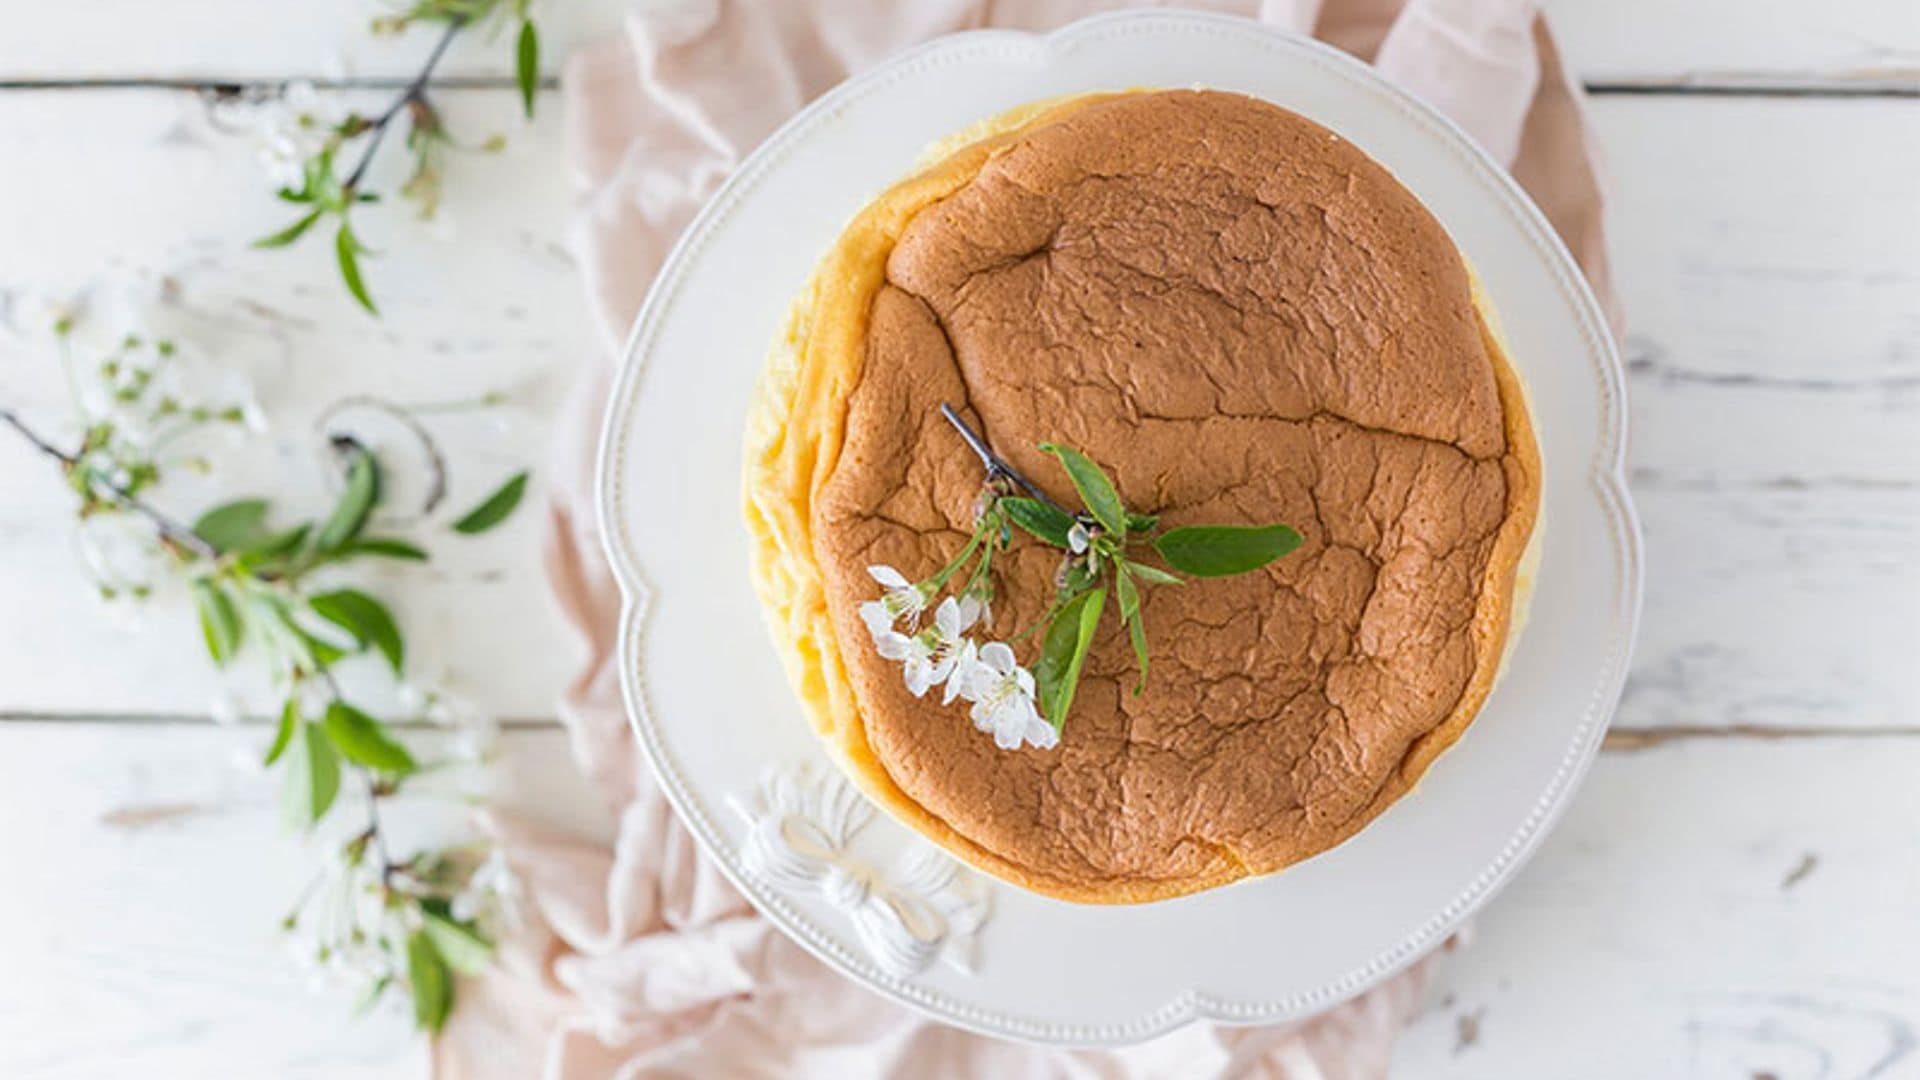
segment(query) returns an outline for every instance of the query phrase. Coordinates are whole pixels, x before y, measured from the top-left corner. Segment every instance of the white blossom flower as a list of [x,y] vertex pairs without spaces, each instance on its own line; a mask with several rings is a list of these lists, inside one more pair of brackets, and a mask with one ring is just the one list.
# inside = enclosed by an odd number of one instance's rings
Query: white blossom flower
[[946,681],[942,699],[942,705],[948,705],[961,698],[971,701],[967,696],[973,677],[972,673],[978,664],[979,647],[972,639],[962,641],[956,654],[954,666]]
[[0,307],[5,313],[0,322],[10,334],[27,344],[40,345],[70,330],[86,311],[85,295],[64,295],[48,291],[22,288],[0,294]]
[[268,416],[256,397],[249,393],[240,404],[241,423],[248,432],[255,435],[264,435],[271,429]]
[[450,910],[454,918],[464,921],[476,921],[493,936],[518,927],[522,918],[523,885],[500,848],[494,847],[469,877],[465,887],[452,898]]
[[1091,541],[1091,536],[1083,523],[1076,521],[1069,529],[1067,536],[1069,550],[1073,554],[1084,554],[1089,548]]
[[872,565],[867,568],[869,575],[886,589],[880,600],[863,603],[858,610],[877,644],[883,633],[891,632],[895,624],[904,617],[910,628],[916,626],[920,615],[926,609],[932,590],[911,582],[897,569],[883,565]]
[[426,712],[432,702],[429,693],[412,680],[403,680],[394,685],[394,702],[397,709],[405,714],[418,714]]
[[152,591],[165,572],[165,555],[146,522],[123,514],[97,514],[81,519],[73,535],[81,560],[103,599],[142,598]]
[[902,661],[907,688],[917,697],[922,696],[932,687],[948,680],[969,642],[963,636],[979,617],[979,602],[973,599],[957,600],[949,595],[936,607],[932,626],[917,634],[909,636],[890,629],[875,635],[875,648],[884,659]]
[[1035,681],[1031,672],[1017,664],[1012,648],[1002,642],[992,642],[980,648],[973,664],[965,674],[966,682],[961,694],[973,702],[970,715],[978,729],[993,734],[997,747],[1010,750],[1029,744],[1046,750],[1058,743],[1058,732],[1039,713],[1035,703]]
[[332,130],[345,116],[337,102],[320,94],[311,82],[296,81],[288,84],[280,98],[260,107],[254,114],[252,128],[256,158],[276,186],[298,189],[304,184],[304,163],[322,150]]
[[387,907],[378,879],[380,869],[368,859],[349,859],[337,847],[325,856],[319,877],[309,896],[284,925],[289,949],[297,964],[309,973],[309,982],[315,989],[342,988],[362,992],[376,980],[393,973],[395,964],[388,950],[396,912]]
[[499,735],[498,720],[464,696],[442,689],[430,694],[425,713],[428,720],[437,725],[451,729],[454,735],[453,748],[457,757],[465,762],[479,764],[490,760],[497,746]]

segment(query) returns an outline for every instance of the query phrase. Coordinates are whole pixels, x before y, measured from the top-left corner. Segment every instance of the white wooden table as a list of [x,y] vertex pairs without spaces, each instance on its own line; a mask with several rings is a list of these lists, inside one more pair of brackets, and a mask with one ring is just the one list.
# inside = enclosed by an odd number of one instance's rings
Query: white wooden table
[[[1483,913],[1472,948],[1448,961],[1434,1005],[1398,1057],[1407,1076],[1848,1078],[1920,1076],[1920,251],[1920,5],[1908,0],[1558,0],[1549,5],[1570,58],[1590,84],[1614,179],[1618,279],[1630,320],[1633,480],[1648,539],[1650,574],[1641,647],[1608,747],[1567,818],[1519,880]],[[0,290],[47,289],[141,268],[176,274],[200,332],[266,373],[286,457],[321,403],[355,390],[415,401],[510,389],[511,408],[441,427],[457,462],[454,501],[473,499],[513,466],[543,461],[563,389],[598,347],[563,242],[569,211],[554,93],[530,128],[518,125],[501,44],[457,46],[440,100],[467,131],[508,130],[515,148],[499,159],[458,163],[447,199],[451,243],[388,215],[392,252],[368,268],[391,315],[376,323],[350,309],[321,250],[257,254],[244,243],[281,222],[243,140],[218,136],[203,121],[210,87],[342,76],[373,101],[410,73],[426,42],[369,40],[359,0],[263,6],[255,0],[77,0],[10,11],[0,46]],[[70,544],[67,495],[44,463],[0,438],[0,1072],[13,1079],[112,1076],[417,1076],[424,1058],[399,1020],[348,1021],[341,1003],[313,996],[274,946],[274,921],[302,879],[305,856],[277,832],[269,780],[232,768],[233,753],[264,736],[207,719],[215,687],[178,612],[127,630],[89,599]],[[415,646],[512,724],[509,798],[565,825],[599,827],[572,776],[549,703],[573,659],[536,571],[537,514],[523,514],[491,542],[451,553],[401,594]],[[617,0],[543,3],[546,40],[556,49],[612,31]],[[0,396],[33,412],[59,407],[55,374],[0,355]]]

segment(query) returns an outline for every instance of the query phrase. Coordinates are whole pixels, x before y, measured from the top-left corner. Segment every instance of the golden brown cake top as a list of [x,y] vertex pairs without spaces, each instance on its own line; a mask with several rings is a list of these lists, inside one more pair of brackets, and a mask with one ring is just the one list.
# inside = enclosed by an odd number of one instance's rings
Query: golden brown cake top
[[[1160,92],[1105,99],[1029,128],[903,226],[867,316],[864,359],[847,400],[843,444],[811,503],[812,550],[872,764],[965,855],[1043,891],[1086,900],[1152,899],[1279,868],[1339,843],[1392,801],[1473,716],[1498,661],[1514,564],[1532,516],[1535,476],[1519,398],[1478,317],[1463,260],[1440,225],[1388,172],[1338,136],[1294,114],[1247,97],[1215,92]],[[1144,694],[1133,696],[1132,652],[1115,622],[1103,623],[1058,748],[1001,751],[956,708],[909,694],[898,666],[875,655],[855,608],[877,591],[865,568],[882,563],[925,577],[965,544],[982,479],[978,462],[936,410],[950,401],[1019,469],[1071,506],[1075,493],[1037,443],[1068,443],[1107,467],[1130,509],[1160,514],[1165,524],[1289,522],[1306,537],[1299,551],[1251,576],[1150,589],[1144,606],[1153,670]],[[1019,540],[996,561],[997,597],[986,634],[1004,640],[1039,619],[1053,595],[1059,551]]]

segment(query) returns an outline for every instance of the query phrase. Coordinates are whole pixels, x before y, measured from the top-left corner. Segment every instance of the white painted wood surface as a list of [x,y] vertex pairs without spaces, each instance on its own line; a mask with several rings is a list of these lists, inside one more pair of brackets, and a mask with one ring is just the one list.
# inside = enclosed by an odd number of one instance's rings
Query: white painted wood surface
[[[9,808],[0,843],[0,1074],[12,1080],[126,1077],[397,1078],[423,1075],[425,1054],[405,1012],[380,1011],[355,1021],[337,989],[313,984],[291,958],[277,925],[312,872],[317,846],[289,837],[278,826],[276,779],[235,760],[257,761],[266,731],[175,723],[7,723],[0,732],[0,784]],[[544,729],[507,734],[497,792],[556,826],[591,831],[561,737]],[[399,849],[456,827],[449,804],[414,802],[391,806]]]
[[1920,944],[1913,913],[1920,907],[1919,739],[1694,740],[1602,756],[1574,807],[1521,877],[1479,917],[1473,945],[1446,967],[1434,1009],[1410,1033],[1398,1057],[1410,1077],[1635,1078],[1893,1078],[1920,1074],[1914,1048],[1920,1027]]
[[[372,16],[404,5],[376,0],[312,0],[275,6],[271,18],[262,18],[258,0],[65,0],[33,14],[29,25],[0,36],[0,80],[280,80],[296,74],[316,78],[410,77],[427,44],[420,36],[376,39],[362,32]],[[1863,87],[1920,82],[1920,7],[1898,0],[1543,0],[1571,61],[1584,78],[1603,83],[1803,84],[1823,79]],[[544,40],[555,53],[613,32],[626,12],[637,6],[667,7],[677,0],[546,0],[536,6]],[[505,78],[513,72],[508,42],[462,42],[450,55],[444,70],[449,76]]]
[[[1642,642],[1608,754],[1541,856],[1479,920],[1478,942],[1446,965],[1434,1009],[1401,1047],[1398,1071],[1416,1077],[1656,1076],[1834,1078],[1920,1074],[1920,803],[1920,186],[1920,7],[1909,0],[1549,0],[1565,50],[1589,83],[1616,188],[1617,273],[1631,328],[1634,478],[1648,536],[1650,575]],[[457,128],[511,135],[507,155],[456,163],[448,196],[449,238],[389,210],[367,217],[370,239],[390,252],[367,266],[389,318],[367,321],[342,296],[323,246],[272,254],[243,247],[280,220],[243,143],[210,127],[197,82],[407,77],[425,40],[369,41],[360,0],[261,6],[236,0],[73,1],[16,14],[0,50],[0,291],[59,289],[135,269],[176,275],[186,305],[172,316],[258,374],[278,422],[269,455],[229,463],[241,476],[307,493],[318,483],[301,445],[321,404],[355,391],[419,402],[511,390],[511,407],[435,421],[456,462],[453,503],[470,501],[513,467],[542,462],[564,388],[598,347],[563,246],[569,210],[555,94],[525,127],[505,87],[505,43],[461,45],[445,70],[488,85],[440,94]],[[422,1055],[400,1022],[344,1020],[342,1003],[308,995],[273,943],[273,923],[304,878],[303,854],[276,831],[265,780],[231,767],[232,750],[264,736],[203,721],[215,689],[176,605],[127,630],[88,599],[67,538],[64,494],[42,462],[0,438],[0,792],[0,1077],[240,1075],[375,1077],[420,1075]],[[435,565],[393,578],[415,648],[493,710],[537,725],[514,733],[506,799],[586,830],[601,824],[545,718],[572,652],[536,573],[536,513],[479,543],[429,532]],[[612,31],[622,0],[542,4],[553,49]],[[53,373],[0,351],[0,399],[50,417],[60,402]],[[166,493],[187,514],[212,494],[184,485]],[[1649,89],[1710,85],[1712,97]],[[181,85],[93,86],[149,78]]]
[[1615,183],[1614,233],[1617,277],[1629,324],[1630,466],[1649,551],[1645,614],[1622,724],[1888,726],[1920,721],[1920,406],[1920,157],[1920,111],[1911,100],[1600,97],[1594,111]]
[[[270,452],[245,444],[219,457],[220,485],[170,485],[158,499],[185,519],[239,489],[273,494],[292,511],[317,512],[324,491],[312,428],[318,410],[348,394],[369,393],[404,402],[460,401],[503,390],[512,398],[504,408],[430,417],[452,461],[450,511],[469,507],[519,467],[536,466],[534,496],[500,533],[469,541],[439,527],[412,530],[436,555],[429,568],[390,567],[423,671],[442,670],[504,716],[546,716],[569,667],[564,630],[547,599],[533,556],[553,418],[578,369],[601,349],[563,241],[570,208],[554,95],[539,123],[524,127],[511,90],[450,91],[440,98],[449,125],[478,142],[489,131],[506,130],[510,147],[499,155],[466,155],[453,163],[441,216],[425,227],[402,205],[355,215],[368,243],[384,253],[363,264],[371,290],[391,316],[377,321],[356,310],[338,280],[328,236],[316,234],[292,251],[255,251],[247,245],[295,216],[272,198],[246,137],[219,131],[201,94],[180,89],[0,91],[0,145],[9,148],[0,199],[33,212],[0,214],[0,291],[67,293],[102,280],[171,274],[182,298],[161,312],[165,321],[253,375],[273,424]],[[72,546],[68,494],[58,474],[12,437],[0,441],[0,531],[8,556],[0,570],[0,596],[17,609],[59,614],[57,618],[0,619],[0,711],[202,715],[219,681],[203,662],[180,605],[153,605],[149,625],[121,625],[116,612],[91,600]],[[65,388],[50,352],[14,352],[0,369],[0,393],[38,423],[54,428],[66,418]],[[93,655],[114,655],[111,670],[78,677]],[[215,118],[231,126],[241,110],[221,109]]]
[[1920,6],[1900,0],[1544,0],[1574,69],[1590,82],[1643,84],[1652,86],[1698,84],[1771,89],[1803,85],[1862,90],[1878,87],[1911,87],[1920,82]]

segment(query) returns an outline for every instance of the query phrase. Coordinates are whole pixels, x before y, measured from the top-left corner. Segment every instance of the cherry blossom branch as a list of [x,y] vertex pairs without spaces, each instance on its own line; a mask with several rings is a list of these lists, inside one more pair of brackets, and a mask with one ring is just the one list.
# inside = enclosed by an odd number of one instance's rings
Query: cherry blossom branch
[[[163,539],[180,546],[203,558],[213,559],[218,557],[218,551],[190,528],[179,523],[109,478],[95,474],[89,477],[88,485],[104,488],[120,506],[140,514],[153,524]],[[82,464],[79,456],[56,447],[28,425],[10,408],[0,407],[0,420],[10,426],[40,452],[57,460],[70,472]]]
[[403,109],[423,100],[432,75],[453,40],[469,23],[463,16],[449,20],[445,30],[428,57],[422,69],[393,102],[376,118],[369,123],[372,134],[369,142],[356,165],[346,179],[343,186],[349,192],[355,191],[378,151],[387,130]]

